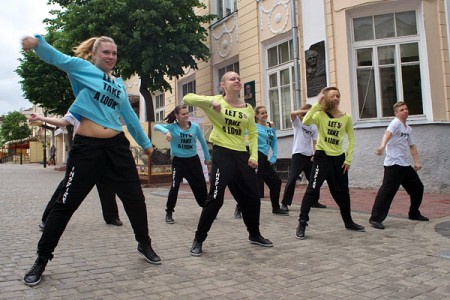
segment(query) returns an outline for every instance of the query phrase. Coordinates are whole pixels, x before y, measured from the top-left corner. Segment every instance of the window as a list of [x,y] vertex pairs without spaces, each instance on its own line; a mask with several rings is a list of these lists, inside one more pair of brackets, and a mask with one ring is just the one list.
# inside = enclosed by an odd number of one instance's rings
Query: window
[[269,86],[268,97],[269,101],[268,105],[270,110],[270,120],[273,121],[277,129],[285,129],[291,127],[290,116],[290,112],[293,108],[292,99],[294,99],[294,80],[292,40],[289,40],[273,47],[267,48],[267,63],[268,67],[267,72],[268,88]]
[[165,118],[165,105],[164,94],[158,94],[160,95],[156,95],[154,99],[155,107],[155,121],[158,122],[163,122]]
[[395,102],[402,100],[407,103],[411,115],[418,115],[423,114],[423,107],[419,47],[420,38],[418,31],[415,11],[407,11],[393,13],[353,18],[353,45],[356,69],[356,87],[358,103],[358,113],[360,119],[388,117],[394,116],[392,107]]
[[[196,93],[196,82],[197,81],[193,80],[182,85],[182,93],[180,103],[182,102],[182,99],[186,94],[191,93]],[[188,105],[188,110],[191,116],[193,116],[195,112],[195,107],[189,106]]]
[[219,19],[221,19],[232,13],[237,10],[237,7],[236,0],[215,0],[215,9],[214,14],[218,15]]

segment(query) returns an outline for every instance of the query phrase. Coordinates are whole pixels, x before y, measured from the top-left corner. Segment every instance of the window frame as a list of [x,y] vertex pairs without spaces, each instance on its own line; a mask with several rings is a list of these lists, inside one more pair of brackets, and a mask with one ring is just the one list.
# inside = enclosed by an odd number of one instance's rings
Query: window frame
[[158,93],[160,94],[155,94],[153,97],[154,102],[155,120],[155,122],[163,122],[165,118],[165,94],[163,93]]
[[[347,22],[349,46],[349,57],[350,61],[349,65],[351,78],[352,108],[352,116],[356,123],[367,124],[385,122],[392,120],[392,116],[382,117],[382,105],[380,85],[378,58],[375,53],[378,47],[394,45],[396,53],[395,70],[396,76],[397,100],[403,100],[403,82],[398,80],[401,76],[402,68],[403,64],[400,60],[400,45],[412,43],[417,43],[420,57],[418,64],[420,72],[421,80],[422,105],[423,109],[422,114],[412,115],[409,118],[413,120],[423,120],[432,117],[429,83],[429,73],[425,42],[425,32],[423,26],[420,1],[416,0],[409,1],[399,1],[395,3],[387,4],[375,4],[370,8],[350,10],[347,14]],[[392,13],[392,14],[406,12],[409,11],[415,11],[417,31],[416,35],[403,36],[385,39],[376,39],[354,42],[354,35],[353,20],[356,18],[374,16]],[[376,107],[377,116],[373,118],[360,118],[360,108],[358,94],[357,69],[358,69],[357,49],[372,48],[372,70],[378,71],[374,73],[376,100],[377,109]]]
[[[194,73],[193,75],[185,77],[185,78],[179,80],[178,83],[178,96],[179,94],[178,100],[178,104],[183,104],[183,97],[188,93],[196,93],[196,78]],[[195,117],[196,116],[198,111],[196,107],[190,106],[188,106],[189,116]],[[184,93],[184,87],[189,85],[192,85],[192,89],[190,91],[188,87],[188,89],[187,93]]]
[[[211,10],[211,14],[217,15],[217,19],[220,20],[232,14],[237,11],[237,0],[213,0],[212,3]],[[229,12],[226,12],[227,8],[231,8]],[[223,10],[221,11],[218,10]]]
[[[265,88],[264,89],[264,99],[267,99],[263,104],[267,109],[270,121],[273,121],[273,108],[270,102],[270,76],[276,73],[278,84],[277,88],[278,90],[278,102],[280,115],[279,119],[280,123],[275,125],[277,130],[292,130],[292,125],[290,121],[290,111],[294,110],[295,104],[295,91],[294,82],[295,80],[293,72],[294,66],[294,62],[292,50],[292,45],[293,41],[292,37],[289,35],[264,46],[263,57],[264,74],[263,79]],[[288,44],[288,49],[290,58],[286,61],[281,63],[278,61],[279,64],[269,67],[269,50],[279,46],[287,42]],[[290,109],[289,111],[283,111],[283,105],[281,89],[286,85],[281,85],[281,72],[289,68],[289,87],[290,99],[289,103]],[[284,126],[283,121],[286,117],[288,119],[287,126]],[[277,49],[277,60],[279,60],[280,54]]]
[[229,71],[233,71],[239,74],[240,74],[240,66],[239,62],[238,57],[235,57],[231,59],[214,66],[213,76],[214,78],[213,94],[215,95],[220,94],[222,93],[221,89],[220,84],[223,74],[221,76],[221,70],[225,69],[225,73]]

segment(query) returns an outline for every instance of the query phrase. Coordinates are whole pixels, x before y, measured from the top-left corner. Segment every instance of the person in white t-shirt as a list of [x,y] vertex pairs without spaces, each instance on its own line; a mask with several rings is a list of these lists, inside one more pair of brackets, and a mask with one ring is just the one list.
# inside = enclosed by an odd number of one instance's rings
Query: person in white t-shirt
[[[107,187],[101,184],[96,184],[102,208],[103,217],[106,223],[111,225],[120,226],[123,224],[119,217],[119,214],[116,199],[114,191],[112,191]],[[80,123],[69,111],[61,118],[54,118],[46,117],[35,114],[31,114],[29,118],[31,122],[38,120],[60,127],[65,127],[69,125],[73,125],[73,132],[75,133]],[[45,209],[40,222],[39,225],[40,230],[43,230],[48,217],[65,186],[64,184],[64,180],[62,180],[56,189],[48,203]]]
[[[293,138],[292,155],[288,179],[285,186],[283,197],[281,203],[281,210],[288,212],[289,210],[288,206],[292,204],[297,179],[303,171],[308,182],[309,182],[312,167],[312,159],[315,150],[315,146],[318,136],[318,131],[315,124],[309,125],[303,125],[302,120],[311,107],[309,103],[300,108],[300,110],[292,111],[290,115],[293,128]],[[319,208],[326,208],[326,206],[317,201],[313,206]]]
[[[386,154],[384,162],[384,175],[383,182],[376,196],[369,222],[375,229],[384,229],[385,227],[382,223],[386,218],[392,202],[400,186],[404,188],[410,196],[411,202],[409,213],[409,219],[421,221],[429,221],[429,219],[421,214],[419,210],[423,198],[424,186],[417,173],[421,168],[418,152],[412,136],[412,128],[405,123],[409,114],[407,105],[403,102],[398,102],[393,106],[395,117],[389,125],[382,139],[381,145],[376,150],[376,154],[381,155],[386,147]],[[410,155],[414,161],[414,167],[410,163]]]

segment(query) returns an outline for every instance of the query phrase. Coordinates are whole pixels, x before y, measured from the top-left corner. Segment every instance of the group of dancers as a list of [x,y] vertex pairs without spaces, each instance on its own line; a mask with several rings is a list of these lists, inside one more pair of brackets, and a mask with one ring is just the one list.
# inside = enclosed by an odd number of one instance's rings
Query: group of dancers
[[[273,214],[288,215],[298,175],[303,171],[309,181],[302,201],[296,234],[297,239],[304,239],[311,206],[320,207],[319,196],[321,185],[326,179],[332,195],[339,207],[346,229],[364,232],[364,227],[354,222],[351,216],[348,176],[354,147],[354,136],[351,117],[339,110],[340,92],[336,87],[327,87],[319,94],[318,102],[311,107],[307,106],[291,114],[294,131],[294,141],[291,172],[280,204],[281,181],[272,166],[277,161],[276,130],[267,119],[267,110],[263,105],[254,108],[239,97],[242,86],[239,74],[227,71],[221,79],[222,94],[213,96],[186,94],[183,105],[178,105],[166,119],[166,124],[155,125],[155,129],[163,133],[170,142],[172,155],[172,182],[166,206],[166,223],[174,223],[173,214],[181,180],[186,177],[198,204],[202,209],[190,252],[193,257],[202,255],[203,245],[224,201],[224,194],[227,186],[236,201],[247,229],[249,242],[264,247],[272,247],[273,243],[260,233],[261,182],[268,183]],[[122,131],[121,117],[131,134],[147,155],[151,155],[153,148],[129,102],[123,80],[112,73],[117,60],[117,46],[111,38],[103,36],[89,39],[74,48],[75,56],[65,55],[48,44],[41,35],[22,39],[23,50],[33,50],[42,60],[59,68],[67,73],[76,99],[69,109],[70,114],[79,122],[67,162],[66,174],[49,205],[49,213],[43,218],[42,235],[38,243],[37,260],[23,278],[25,285],[34,286],[40,283],[44,271],[71,217],[94,186],[105,187],[122,201],[135,235],[138,253],[151,264],[161,264],[161,260],[152,247],[148,229],[147,211],[144,196],[129,142]],[[376,200],[370,221],[375,228],[382,229],[391,202],[401,184],[410,193],[412,202],[409,218],[416,220],[428,220],[418,211],[424,190],[416,171],[421,168],[418,155],[412,139],[411,128],[405,124],[408,113],[406,103],[401,103],[393,109],[396,117],[389,127],[377,152],[381,153],[386,147],[385,177]],[[187,105],[198,107],[203,110],[213,127],[209,140],[212,145],[212,160],[197,123],[189,122]],[[210,188],[208,192],[196,146],[197,139],[202,146],[206,164],[211,163]],[[397,161],[406,159],[408,146],[415,161],[415,169]],[[120,220],[117,214],[104,219],[107,223],[111,220]],[[348,138],[348,147],[344,153],[343,144],[344,138]],[[270,148],[273,154],[268,159]]]

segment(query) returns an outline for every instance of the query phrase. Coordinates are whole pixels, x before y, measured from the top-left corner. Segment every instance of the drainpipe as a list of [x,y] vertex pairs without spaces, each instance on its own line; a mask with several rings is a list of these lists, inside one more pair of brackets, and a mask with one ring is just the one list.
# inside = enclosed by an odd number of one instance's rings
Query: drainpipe
[[292,36],[293,43],[294,77],[294,92],[295,102],[296,108],[293,109],[298,109],[301,107],[300,96],[300,83],[299,60],[298,37],[298,29],[296,17],[296,0],[291,0],[291,14]]

